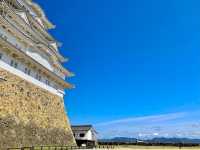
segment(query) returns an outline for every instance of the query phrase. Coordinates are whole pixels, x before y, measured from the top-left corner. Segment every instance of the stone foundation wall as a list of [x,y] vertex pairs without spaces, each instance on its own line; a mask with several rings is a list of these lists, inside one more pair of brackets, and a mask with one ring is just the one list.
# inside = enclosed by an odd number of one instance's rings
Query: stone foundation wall
[[66,115],[64,107],[63,99],[46,91],[6,71],[0,68],[0,77],[4,77],[7,81],[0,81],[0,150],[4,148],[11,147],[17,147],[37,145],[37,146],[44,145],[75,145],[75,143],[68,118]]

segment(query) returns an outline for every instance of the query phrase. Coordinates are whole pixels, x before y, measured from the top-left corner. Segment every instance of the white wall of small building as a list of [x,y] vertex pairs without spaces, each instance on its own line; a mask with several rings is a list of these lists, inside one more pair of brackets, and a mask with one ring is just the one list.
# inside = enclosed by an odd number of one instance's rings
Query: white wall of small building
[[[91,141],[96,140],[94,136],[93,137],[93,133],[90,129],[89,131],[75,131],[74,133],[75,139],[80,140],[87,140]],[[85,136],[84,137],[80,137],[80,134],[85,134]]]

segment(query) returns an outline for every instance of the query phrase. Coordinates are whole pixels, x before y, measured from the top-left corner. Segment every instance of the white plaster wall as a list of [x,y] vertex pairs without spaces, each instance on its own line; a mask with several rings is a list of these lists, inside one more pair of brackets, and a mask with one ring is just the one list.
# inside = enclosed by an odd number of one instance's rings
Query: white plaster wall
[[[75,139],[84,140],[94,140],[92,135],[92,131],[90,130],[88,131],[76,131],[75,135]],[[84,137],[80,137],[80,134],[83,133],[86,135]]]
[[86,138],[90,140],[93,140],[93,138],[91,130],[89,130],[86,135]]
[[[1,50],[0,49],[0,53],[4,55],[3,56],[1,60],[0,58],[0,68],[4,69],[24,79],[48,91],[61,97],[63,97],[65,93],[63,88],[62,88],[54,82],[50,81],[50,85],[46,85],[46,81],[47,79],[46,77],[41,75],[42,78],[41,81],[39,81],[36,79],[35,78],[37,73],[35,70],[31,70],[31,74],[29,75],[25,74],[24,72],[25,68],[29,68],[28,69],[30,68],[24,64],[13,58],[12,58],[5,53]],[[11,66],[10,65],[11,60],[13,60],[18,63],[17,69]]]
[[33,48],[27,48],[13,36],[9,33],[5,31],[1,26],[0,28],[0,34],[7,37],[8,41],[11,42],[11,43],[19,48],[32,58],[45,67],[51,71],[55,73],[63,79],[65,79],[65,75],[63,74],[59,71],[55,69],[49,61],[48,58],[49,60],[48,56],[44,56],[46,55],[41,53],[43,52],[38,52],[40,51]]
[[1,26],[0,29],[0,34],[3,35],[4,38],[6,36],[10,42],[14,45],[19,45],[16,39],[16,37],[15,39],[12,35],[11,37],[11,34],[7,32],[3,29],[2,28]]
[[38,62],[42,65],[46,67],[48,69],[53,72],[54,70],[52,66],[47,60],[46,58],[45,60],[45,58],[41,56],[42,55],[32,49],[28,49],[26,52],[27,56],[28,55]]

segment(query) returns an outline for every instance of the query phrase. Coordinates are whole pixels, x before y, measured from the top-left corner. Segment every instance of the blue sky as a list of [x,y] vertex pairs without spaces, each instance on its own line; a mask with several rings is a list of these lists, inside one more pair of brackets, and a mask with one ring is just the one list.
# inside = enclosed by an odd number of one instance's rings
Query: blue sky
[[[57,26],[56,30],[49,31],[64,44],[60,51],[64,56],[69,57],[70,61],[64,65],[77,75],[68,81],[76,85],[75,89],[68,91],[65,100],[67,110],[72,124],[94,124],[99,131],[101,137],[110,137],[119,135],[128,136],[137,136],[146,137],[163,135],[172,136],[180,136],[181,131],[183,136],[191,137],[196,136],[200,137],[200,133],[190,130],[194,129],[194,125],[198,124],[200,114],[199,110],[200,102],[200,17],[200,2],[197,0],[168,0],[166,1],[156,0],[75,0],[71,1],[67,0],[52,1],[46,0],[36,0],[45,10],[50,20]],[[171,118],[152,122],[150,120],[158,117],[165,118],[168,116]],[[181,127],[179,133],[175,132],[174,126]],[[144,118],[137,123],[138,118]],[[110,127],[115,127],[111,132]],[[150,126],[140,127],[146,124]],[[114,136],[113,133],[119,133]]]

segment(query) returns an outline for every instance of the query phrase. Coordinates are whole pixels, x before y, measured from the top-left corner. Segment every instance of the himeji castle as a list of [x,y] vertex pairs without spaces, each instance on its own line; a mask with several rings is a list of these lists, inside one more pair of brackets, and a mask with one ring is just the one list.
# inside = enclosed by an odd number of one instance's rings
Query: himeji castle
[[63,99],[66,90],[74,87],[66,81],[64,78],[74,76],[71,72],[64,68],[61,64],[67,61],[59,52],[60,44],[47,31],[56,27],[49,21],[44,12],[38,4],[29,0],[0,0],[0,149],[7,147],[18,147],[36,145],[74,145],[75,141],[73,136],[68,118],[65,111]]

